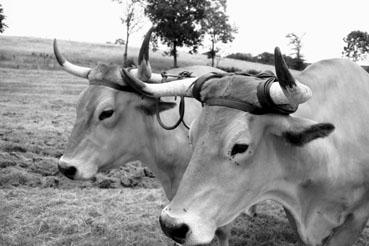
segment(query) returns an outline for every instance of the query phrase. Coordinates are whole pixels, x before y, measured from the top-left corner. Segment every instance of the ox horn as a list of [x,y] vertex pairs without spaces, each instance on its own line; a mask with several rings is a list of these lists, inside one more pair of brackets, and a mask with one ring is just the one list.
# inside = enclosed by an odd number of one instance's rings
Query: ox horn
[[270,89],[270,95],[273,100],[276,104],[285,104],[298,105],[303,103],[310,99],[312,95],[311,89],[307,86],[294,79],[294,78],[290,72],[286,63],[281,53],[280,48],[276,47],[274,52],[275,58],[275,68],[279,83],[280,84],[274,83]]
[[156,98],[164,96],[180,96],[193,97],[192,92],[192,86],[194,82],[197,78],[189,78],[173,81],[169,83],[158,83],[160,84],[152,83],[146,83],[133,76],[132,74],[125,69],[123,69],[122,72],[125,78],[125,82],[136,90],[140,93],[147,96]]
[[88,76],[88,75],[91,70],[90,68],[79,66],[73,64],[66,60],[60,52],[58,48],[57,41],[58,40],[54,39],[53,46],[55,56],[57,61],[63,69],[69,73],[70,73],[79,77],[86,78],[87,80]]
[[138,79],[142,80],[143,81],[148,81],[151,77],[152,73],[151,66],[149,62],[149,45],[151,37],[151,35],[155,27],[151,27],[149,31],[146,34],[140,49],[138,59],[138,70],[137,75]]
[[[278,47],[277,49],[276,47],[275,54],[276,71],[279,83],[273,83],[270,89],[270,95],[273,101],[278,105],[290,104],[294,106],[305,102],[313,96],[310,88],[294,79],[287,66]],[[123,69],[123,76],[128,79],[124,80],[139,92],[144,95],[151,97],[174,96],[180,96],[193,97],[192,92],[193,83],[198,79],[196,78],[189,78],[166,83],[158,84],[146,83],[137,78],[127,71],[128,70]]]

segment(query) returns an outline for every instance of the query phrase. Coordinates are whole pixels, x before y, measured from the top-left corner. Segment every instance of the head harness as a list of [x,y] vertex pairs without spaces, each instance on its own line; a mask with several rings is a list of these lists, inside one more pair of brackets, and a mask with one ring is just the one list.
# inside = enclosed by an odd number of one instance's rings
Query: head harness
[[[174,125],[170,126],[165,125],[161,119],[159,109],[160,98],[156,100],[155,104],[156,106],[156,117],[158,122],[160,126],[167,130],[172,130],[178,127],[181,123],[189,130],[189,126],[185,123],[184,118],[185,108],[185,104],[184,97],[181,97],[179,107],[179,118],[178,120]],[[92,80],[94,81],[90,81],[90,85],[104,86],[107,87],[117,90],[136,94],[139,94],[135,89],[130,86],[126,85],[121,85],[110,81],[96,80]],[[184,71],[178,74],[179,75],[168,74],[164,72],[161,74],[162,78],[162,83],[165,83],[168,77],[174,77],[178,79],[186,78],[187,77],[191,77],[191,73],[187,72],[188,71]],[[123,81],[125,80],[125,76],[123,72],[121,70],[121,74]],[[130,68],[126,70],[129,72]]]
[[[246,72],[234,73],[210,73],[202,76],[195,81],[192,89],[192,93],[195,98],[202,103],[211,106],[223,106],[232,108],[258,115],[266,114],[270,113],[281,114],[287,115],[293,113],[297,110],[297,106],[293,107],[289,105],[279,105],[275,104],[270,96],[270,88],[273,82],[278,82],[277,78],[271,71],[267,71],[254,75]],[[207,81],[211,79],[222,78],[226,76],[231,76],[233,75],[252,76],[264,80],[258,84],[257,89],[257,97],[261,107],[257,105],[235,98],[218,97],[208,98],[202,101],[201,95],[201,91],[202,87]]]

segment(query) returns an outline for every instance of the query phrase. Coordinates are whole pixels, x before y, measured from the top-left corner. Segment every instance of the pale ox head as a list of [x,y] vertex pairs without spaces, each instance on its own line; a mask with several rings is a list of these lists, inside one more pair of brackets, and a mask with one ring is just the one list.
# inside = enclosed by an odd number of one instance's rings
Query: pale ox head
[[[59,162],[59,169],[63,174],[72,179],[88,179],[92,177],[102,168],[110,168],[134,160],[139,156],[150,158],[146,145],[148,136],[145,130],[152,121],[155,110],[155,100],[138,95],[134,89],[128,86],[119,66],[113,65],[100,64],[94,68],[88,68],[75,65],[67,61],[60,53],[55,39],[54,44],[54,52],[57,60],[64,70],[76,76],[88,79],[89,85],[79,97],[76,109],[77,114],[75,123],[64,153]],[[162,80],[160,74],[152,74],[149,62],[149,42],[152,28],[146,35],[139,53],[138,62],[138,68],[129,70],[130,75],[138,79],[151,83],[158,83]],[[161,111],[175,107],[174,103],[160,102],[157,108]]]
[[[195,78],[184,81],[176,81],[165,87],[147,84],[135,79],[135,87],[141,89],[143,93],[156,97],[163,95],[177,95],[194,96],[204,103],[201,114],[191,126],[190,136],[194,151],[190,162],[175,196],[168,206],[163,209],[160,218],[160,223],[165,234],[180,243],[191,245],[208,243],[213,239],[216,229],[229,223],[243,211],[259,201],[265,199],[278,197],[284,195],[286,170],[290,172],[297,169],[294,165],[297,160],[311,161],[313,157],[309,155],[305,156],[300,153],[301,147],[310,148],[322,145],[321,142],[313,140],[327,136],[333,131],[334,125],[327,123],[317,123],[307,119],[292,117],[287,113],[277,113],[297,110],[297,106],[307,101],[312,95],[310,88],[294,79],[287,66],[278,48],[275,49],[276,72],[279,83],[264,84],[265,78],[251,76],[235,75],[211,79],[198,86]],[[257,90],[260,85],[265,86],[268,103],[262,102]],[[245,107],[244,111],[238,110]]]

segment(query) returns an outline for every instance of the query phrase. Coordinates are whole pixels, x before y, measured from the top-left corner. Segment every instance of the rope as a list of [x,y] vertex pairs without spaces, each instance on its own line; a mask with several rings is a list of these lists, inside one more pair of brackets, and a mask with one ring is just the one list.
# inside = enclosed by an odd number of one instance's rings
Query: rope
[[[171,130],[175,129],[182,123],[185,127],[185,128],[189,129],[189,126],[185,123],[184,119],[185,107],[185,101],[184,96],[181,96],[179,107],[179,118],[177,122],[173,125],[171,126],[165,125],[161,119],[159,109],[159,105],[160,99],[159,97],[156,101],[156,117],[158,122],[161,127],[167,130]],[[161,73],[162,79],[161,83],[166,83],[167,78],[170,77],[174,77],[178,79],[181,79],[191,77],[192,73],[191,73],[187,71],[183,71],[177,75],[169,74],[165,72]]]
[[174,125],[170,126],[164,124],[161,119],[159,109],[159,103],[160,99],[159,98],[156,102],[156,117],[158,122],[161,127],[167,130],[172,130],[178,127],[181,123],[188,129],[190,128],[188,126],[184,121],[185,105],[184,97],[182,95],[181,97],[179,107],[179,118],[177,122]]

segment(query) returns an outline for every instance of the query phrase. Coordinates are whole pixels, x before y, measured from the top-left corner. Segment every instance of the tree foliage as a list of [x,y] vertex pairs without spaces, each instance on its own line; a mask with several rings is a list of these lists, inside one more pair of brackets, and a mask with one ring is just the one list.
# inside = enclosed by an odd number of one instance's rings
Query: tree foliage
[[286,35],[287,36],[285,37],[290,39],[289,45],[292,46],[293,53],[291,54],[295,56],[295,58],[294,62],[291,67],[297,70],[301,70],[305,68],[306,66],[304,62],[303,55],[301,54],[302,44],[302,39],[304,35],[298,36],[298,35],[294,33],[290,33]]
[[205,33],[210,36],[211,47],[208,53],[207,51],[208,58],[212,58],[212,66],[214,66],[214,59],[216,55],[220,49],[216,47],[216,43],[220,42],[225,43],[232,42],[234,39],[233,33],[237,33],[237,28],[229,24],[229,18],[226,14],[226,0],[210,0],[206,1],[207,5],[205,11],[205,17],[202,21],[201,25],[204,32]]
[[3,8],[1,4],[0,5],[0,33],[3,33],[6,27],[8,27],[4,22],[4,21],[6,18],[3,12]]
[[190,0],[147,0],[147,5],[145,9],[145,13],[156,26],[156,34],[170,49],[169,54],[173,56],[174,60],[173,66],[177,68],[177,48],[180,47],[187,46],[192,48],[192,52],[196,52],[202,40],[202,35],[203,33],[200,27],[200,22],[205,16],[206,1]]
[[121,21],[125,28],[125,48],[123,56],[123,66],[127,66],[128,49],[129,39],[131,34],[137,31],[142,28],[143,24],[144,11],[143,10],[144,5],[142,0],[112,0],[119,3],[122,7],[122,14]]
[[356,62],[356,61],[363,60],[366,58],[367,54],[369,51],[369,35],[367,32],[359,31],[352,31],[343,39],[346,44],[346,46],[344,46],[342,54]]

